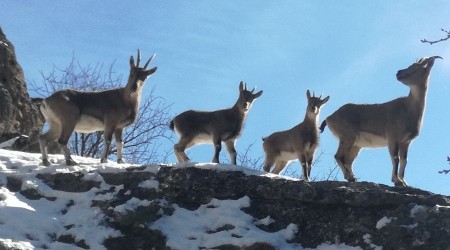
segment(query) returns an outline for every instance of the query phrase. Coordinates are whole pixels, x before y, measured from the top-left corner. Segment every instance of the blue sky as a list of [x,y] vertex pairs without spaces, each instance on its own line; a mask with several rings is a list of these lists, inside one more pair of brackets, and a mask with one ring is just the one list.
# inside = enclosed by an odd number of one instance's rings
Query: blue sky
[[[237,98],[239,81],[243,80],[251,87],[256,86],[265,93],[254,103],[241,138],[236,145],[240,151],[253,142],[252,154],[255,158],[263,155],[260,138],[273,132],[290,128],[303,120],[306,106],[306,89],[332,97],[322,110],[321,121],[345,103],[381,103],[408,94],[408,88],[396,80],[395,73],[400,69],[406,68],[418,58],[433,55],[441,55],[444,59],[436,62],[431,74],[423,127],[419,136],[410,147],[406,179],[411,186],[450,195],[450,176],[437,174],[438,170],[450,167],[445,160],[450,151],[450,41],[430,46],[419,41],[424,38],[437,39],[445,35],[439,29],[449,28],[450,1],[202,1],[8,1],[0,0],[0,25],[15,47],[19,62],[22,66],[27,80],[41,80],[39,71],[49,72],[53,65],[66,66],[73,55],[83,64],[102,62],[108,65],[115,60],[116,73],[127,75],[129,70],[128,58],[140,47],[143,57],[158,53],[153,64],[159,69],[147,82],[146,91],[156,85],[156,93],[172,104],[173,116],[187,109],[212,110],[232,106]],[[391,185],[391,162],[386,148],[363,150],[355,162],[354,171],[359,180],[376,182]],[[324,154],[311,175],[319,176],[335,164],[333,157],[337,148],[337,141],[328,129],[322,134],[320,149]],[[212,160],[213,146],[199,146],[191,149],[188,154],[194,161],[205,162]],[[166,150],[172,148],[172,143],[165,143]]]

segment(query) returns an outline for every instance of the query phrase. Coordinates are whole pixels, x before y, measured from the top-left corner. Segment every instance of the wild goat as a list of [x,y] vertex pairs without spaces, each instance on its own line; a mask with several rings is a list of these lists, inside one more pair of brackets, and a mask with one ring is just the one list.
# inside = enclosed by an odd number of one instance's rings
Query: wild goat
[[262,95],[263,91],[260,91],[254,94],[255,87],[252,91],[248,91],[246,85],[241,81],[239,85],[239,98],[233,107],[226,109],[209,112],[189,110],[178,115],[170,122],[170,128],[176,132],[180,137],[179,142],[173,146],[178,162],[185,162],[190,161],[185,152],[186,149],[198,144],[214,144],[215,150],[214,156],[211,162],[219,163],[219,154],[221,150],[221,144],[223,141],[231,158],[232,164],[236,164],[236,157],[235,142],[242,131],[247,114],[251,107],[254,100]]
[[114,134],[117,148],[117,163],[124,163],[122,151],[123,147],[122,138],[123,129],[133,123],[136,119],[139,107],[142,90],[146,79],[156,71],[156,67],[146,70],[154,55],[146,63],[143,68],[139,67],[140,59],[140,53],[138,49],[136,66],[132,55],[130,59],[130,73],[127,85],[125,87],[96,92],[83,92],[69,89],[57,91],[50,96],[42,100],[42,104],[40,109],[49,127],[47,132],[39,136],[39,140],[43,165],[47,166],[52,165],[48,159],[47,144],[51,141],[57,140],[61,147],[67,165],[77,165],[70,155],[70,151],[67,144],[73,131],[85,133],[89,133],[97,131],[104,131],[104,139],[105,143],[103,152],[101,156],[101,163],[106,163],[109,150],[113,134]]
[[[361,149],[365,147],[373,148],[378,147],[388,147],[393,166],[392,175],[392,182],[397,186],[408,186],[404,179],[404,175],[407,159],[408,148],[413,139],[418,136],[422,124],[422,120],[425,106],[426,96],[429,75],[436,58],[442,58],[437,56],[426,58],[422,58],[407,68],[397,72],[396,76],[398,80],[410,88],[409,95],[381,104],[367,104],[363,105],[349,104],[344,105],[324,120],[320,127],[321,133],[327,124],[334,136],[338,138],[339,142],[339,146],[335,158],[343,173],[346,180],[353,183],[355,179],[352,168],[352,164]],[[400,170],[398,167],[400,162]]]
[[306,93],[308,103],[304,120],[299,124],[288,130],[276,132],[265,138],[263,138],[263,147],[266,157],[264,165],[264,171],[269,172],[272,166],[275,164],[272,173],[278,174],[291,160],[298,159],[302,165],[303,179],[309,182],[313,157],[319,143],[318,124],[320,109],[329,99],[329,95],[325,98],[311,96],[308,89]]

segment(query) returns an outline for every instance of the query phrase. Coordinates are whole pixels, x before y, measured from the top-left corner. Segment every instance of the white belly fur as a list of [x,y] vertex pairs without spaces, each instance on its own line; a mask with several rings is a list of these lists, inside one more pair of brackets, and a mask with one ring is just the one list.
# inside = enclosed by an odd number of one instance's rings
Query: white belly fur
[[355,143],[357,146],[362,148],[364,147],[373,148],[382,147],[386,147],[388,144],[388,142],[386,138],[372,134],[364,132],[360,132],[359,135],[356,140]]
[[77,132],[86,133],[90,133],[98,131],[103,131],[104,129],[104,123],[101,121],[93,117],[86,115],[81,115],[81,116],[77,124],[76,123],[75,131]]
[[193,139],[193,143],[194,145],[205,144],[213,144],[213,139],[211,135],[205,134],[199,134]]
[[295,152],[291,152],[283,151],[277,158],[276,156],[276,160],[277,162],[281,161],[285,161],[288,162],[294,160],[298,160],[298,154]]

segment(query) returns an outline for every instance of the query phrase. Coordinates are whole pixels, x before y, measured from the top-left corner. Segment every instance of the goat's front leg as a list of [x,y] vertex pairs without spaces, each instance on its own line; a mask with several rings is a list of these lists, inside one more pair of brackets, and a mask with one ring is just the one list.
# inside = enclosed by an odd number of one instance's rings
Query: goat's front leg
[[308,165],[306,157],[307,156],[303,153],[299,153],[299,160],[301,164],[302,168],[303,177],[301,178],[305,181],[309,181],[309,174]]
[[104,135],[104,150],[101,157],[101,163],[107,163],[108,161],[107,157],[109,152],[111,142],[114,129],[110,128],[105,128]]
[[398,143],[394,143],[396,142],[392,143],[389,143],[388,148],[392,163],[392,168],[393,166],[392,172],[392,176],[391,180],[394,184],[396,186],[405,186],[403,182],[399,179],[398,175],[399,155],[399,147]]
[[307,174],[309,180],[311,177],[312,162],[313,160],[314,155],[314,151],[310,152],[307,152],[305,156],[306,156],[307,170]]
[[215,150],[214,156],[212,160],[213,163],[219,163],[219,156],[221,149],[221,142],[220,138],[214,138],[213,141],[214,146]]
[[123,128],[120,128],[115,130],[114,135],[116,144],[117,152],[117,163],[122,164],[126,162],[123,159],[123,142],[122,140]]
[[409,143],[401,145],[400,145],[399,149],[400,165],[398,176],[398,177],[402,183],[403,181],[403,186],[407,186],[407,182],[404,179],[404,175],[407,162],[407,156],[409,147]]
[[237,155],[235,147],[235,140],[229,140],[225,142],[225,145],[229,154],[231,158],[231,163],[235,165],[237,164],[237,159],[236,161]]

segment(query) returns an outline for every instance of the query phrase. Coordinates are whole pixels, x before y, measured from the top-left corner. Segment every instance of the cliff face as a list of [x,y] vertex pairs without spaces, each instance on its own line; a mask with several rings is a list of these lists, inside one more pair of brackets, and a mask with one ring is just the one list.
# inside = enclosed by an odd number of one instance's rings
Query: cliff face
[[[4,150],[0,156],[0,215],[4,210],[17,218],[0,217],[0,247],[21,249],[18,242],[39,248],[76,247],[87,249],[182,249],[301,249],[305,248],[332,249],[412,249],[450,249],[450,197],[434,194],[420,189],[393,187],[365,182],[350,183],[342,182],[307,182],[287,179],[231,165],[195,164],[168,166],[147,166],[137,167],[112,164],[98,164],[98,159],[76,158],[80,165],[70,168],[57,164],[50,168],[39,166],[39,155]],[[31,214],[18,207],[18,198],[23,206],[33,210]],[[22,229],[14,225],[26,223],[30,228]],[[15,238],[16,245],[1,239]],[[59,156],[58,162],[63,162],[63,157]]]
[[20,149],[30,151],[37,151],[38,148],[36,144],[32,145],[36,140],[42,124],[38,108],[31,102],[24,79],[23,71],[16,58],[14,47],[12,43],[8,40],[0,27],[0,142],[8,140],[19,135],[28,135],[30,142],[20,144]]

